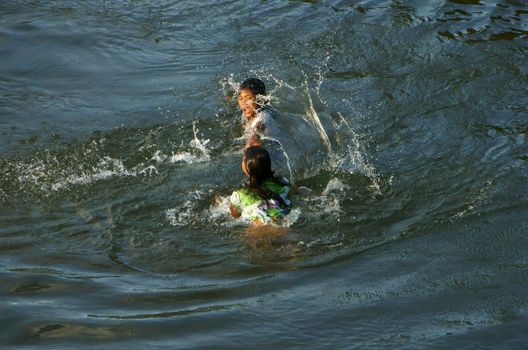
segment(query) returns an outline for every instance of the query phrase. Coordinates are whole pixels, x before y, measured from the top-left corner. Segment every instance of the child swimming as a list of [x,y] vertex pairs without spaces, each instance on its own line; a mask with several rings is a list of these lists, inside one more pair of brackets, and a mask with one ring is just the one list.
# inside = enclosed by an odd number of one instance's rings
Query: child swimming
[[230,198],[230,211],[232,216],[236,218],[241,218],[251,222],[254,226],[267,225],[281,225],[285,216],[290,212],[292,205],[289,197],[291,186],[287,179],[274,176],[271,166],[271,160],[269,152],[265,149],[258,146],[249,146],[244,150],[242,162],[242,168],[244,172],[249,178],[242,188],[233,192]]
[[288,137],[283,131],[278,122],[278,114],[275,108],[270,105],[267,97],[265,84],[260,79],[254,78],[249,78],[242,82],[239,88],[238,104],[243,113],[242,116],[242,122],[244,126],[245,148],[252,146],[260,146],[266,148],[273,160],[273,170],[278,173],[292,176],[290,163],[287,156],[288,147],[285,147]]
[[238,104],[243,113],[242,120],[247,137],[246,147],[251,146],[261,146],[261,136],[277,138],[281,133],[280,129],[275,119],[277,112],[268,102],[266,95],[266,88],[264,82],[257,78],[249,78],[242,82],[239,89]]
[[[238,98],[238,106],[242,112],[241,119],[244,130],[243,138],[245,147],[254,146],[261,146],[269,152],[273,160],[272,169],[276,173],[288,176],[290,181],[294,182],[296,178],[306,178],[315,175],[329,158],[332,153],[330,141],[337,141],[336,134],[328,136],[319,117],[312,104],[310,108],[301,99],[296,102],[296,113],[290,110],[283,110],[279,113],[270,103],[267,95],[266,86],[263,81],[257,78],[250,78],[245,80],[239,85]],[[331,118],[329,117],[324,124],[331,125]],[[312,103],[309,95],[308,102]],[[287,100],[285,106],[290,105]],[[304,108],[304,113],[300,110]]]

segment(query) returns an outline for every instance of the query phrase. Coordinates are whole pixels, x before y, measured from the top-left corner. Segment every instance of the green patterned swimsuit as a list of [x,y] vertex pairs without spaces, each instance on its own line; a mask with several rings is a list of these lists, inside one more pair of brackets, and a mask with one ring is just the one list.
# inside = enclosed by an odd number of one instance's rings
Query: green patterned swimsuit
[[278,201],[273,199],[265,200],[247,188],[242,188],[233,192],[230,198],[230,204],[236,208],[241,214],[241,219],[252,222],[259,221],[264,224],[281,224],[282,219],[288,214],[291,208],[291,203],[288,197],[290,189],[290,184],[285,178],[281,178],[282,184],[279,184],[271,180],[266,180],[262,185],[267,189],[279,195],[284,200],[284,206]]

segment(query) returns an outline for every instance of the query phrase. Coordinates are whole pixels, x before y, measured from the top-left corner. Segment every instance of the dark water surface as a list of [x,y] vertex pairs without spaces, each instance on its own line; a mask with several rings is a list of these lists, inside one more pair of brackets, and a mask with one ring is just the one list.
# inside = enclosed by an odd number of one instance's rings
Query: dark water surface
[[[2,348],[214,348],[463,348],[524,349],[528,340],[528,59],[528,4],[513,0],[387,1],[53,1],[5,0],[0,2],[0,343]],[[238,84],[247,76],[257,76],[266,81],[271,98],[300,148],[288,149],[294,178],[313,192],[297,199],[290,233],[274,239],[247,234],[245,226],[227,217],[226,196],[245,179],[240,170],[240,111],[224,97],[234,95]],[[317,145],[316,153],[302,148],[311,142]]]

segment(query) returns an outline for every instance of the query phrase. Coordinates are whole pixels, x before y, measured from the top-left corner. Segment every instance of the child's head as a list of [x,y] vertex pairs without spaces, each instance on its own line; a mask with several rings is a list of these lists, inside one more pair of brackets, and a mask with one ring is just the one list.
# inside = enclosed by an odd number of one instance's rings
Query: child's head
[[240,86],[240,90],[245,89],[247,89],[251,91],[255,96],[258,95],[266,95],[266,90],[265,85],[263,81],[257,78],[248,78],[242,82]]
[[258,146],[253,146],[245,149],[243,154],[242,163],[242,168],[245,174],[250,177],[250,182],[256,185],[261,183],[270,178],[273,177],[273,173],[271,169],[271,158],[269,152],[265,149]]
[[259,101],[258,97],[266,95],[266,90],[265,85],[260,79],[254,78],[249,78],[242,82],[239,89],[238,103],[246,118],[251,119],[255,116],[256,110],[262,107],[263,102]]

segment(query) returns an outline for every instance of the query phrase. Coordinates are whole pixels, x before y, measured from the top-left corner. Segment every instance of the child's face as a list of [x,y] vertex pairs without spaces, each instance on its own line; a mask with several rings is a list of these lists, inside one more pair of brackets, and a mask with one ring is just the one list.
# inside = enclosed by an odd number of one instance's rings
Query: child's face
[[238,99],[239,106],[246,118],[251,119],[255,116],[258,105],[256,101],[256,96],[251,90],[247,89],[241,89],[239,94]]

